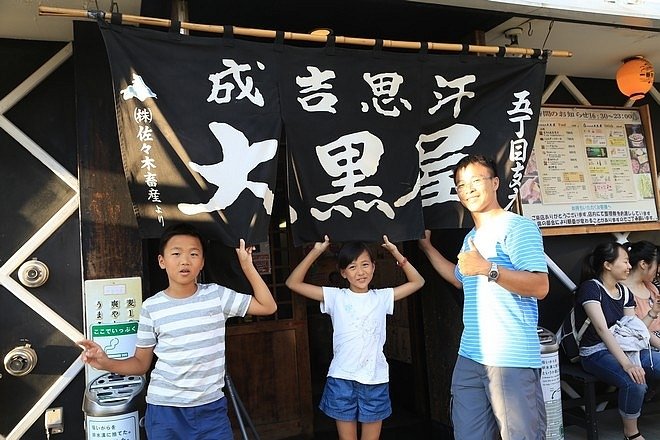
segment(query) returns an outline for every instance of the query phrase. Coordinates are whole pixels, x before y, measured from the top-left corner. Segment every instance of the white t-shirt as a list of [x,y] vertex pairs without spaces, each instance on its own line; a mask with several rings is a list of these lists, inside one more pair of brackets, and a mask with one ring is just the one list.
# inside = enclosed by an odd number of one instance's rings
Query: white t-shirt
[[330,287],[323,287],[324,300],[320,304],[321,312],[330,315],[333,325],[333,357],[327,376],[336,378],[356,381],[363,384],[376,384],[387,383],[389,379],[388,365],[382,349],[386,339],[386,314],[393,314],[394,302],[394,293],[392,288],[380,289],[372,289],[365,293],[355,293],[348,289],[342,289]]

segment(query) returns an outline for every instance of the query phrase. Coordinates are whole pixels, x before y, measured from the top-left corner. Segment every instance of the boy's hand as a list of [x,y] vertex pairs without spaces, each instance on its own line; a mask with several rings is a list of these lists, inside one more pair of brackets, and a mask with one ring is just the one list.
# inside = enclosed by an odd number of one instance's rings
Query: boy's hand
[[384,243],[381,246],[386,249],[392,254],[398,250],[396,246],[392,243],[391,243],[386,235],[383,235],[383,239]]
[[88,364],[93,367],[100,370],[105,370],[104,365],[105,361],[109,360],[108,356],[98,344],[90,340],[83,340],[76,343],[84,348],[81,358],[83,362]]
[[314,249],[322,253],[329,248],[330,242],[328,235],[324,235],[324,241],[322,242],[316,242],[314,245]]
[[246,248],[244,239],[240,239],[239,244],[239,248],[236,248],[236,252],[240,263],[242,264],[245,262],[252,263],[252,253],[254,249],[254,246],[249,246]]

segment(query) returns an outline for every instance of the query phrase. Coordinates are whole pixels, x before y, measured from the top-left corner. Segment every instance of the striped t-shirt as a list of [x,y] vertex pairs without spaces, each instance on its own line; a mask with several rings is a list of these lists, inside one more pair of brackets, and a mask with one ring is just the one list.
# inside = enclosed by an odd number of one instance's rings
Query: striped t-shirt
[[245,315],[252,297],[215,284],[199,284],[197,292],[188,298],[172,298],[162,291],[144,301],[141,311],[137,337],[137,346],[142,348],[153,347],[158,360],[152,372],[146,399],[148,403],[167,406],[188,407],[203,405],[217,400],[223,397],[225,366],[225,322],[229,317]]
[[[459,349],[459,354],[484,365],[502,367],[540,368],[541,364],[539,339],[537,331],[538,319],[537,299],[508,291],[495,282],[489,282],[486,275],[463,276],[456,265],[456,278],[463,283],[464,297],[464,306],[463,317],[464,328]],[[540,231],[533,221],[513,213],[507,212],[477,230],[473,229],[465,236],[462,251],[469,250],[468,241],[471,237],[476,247],[483,257],[503,268],[534,272],[548,272]]]

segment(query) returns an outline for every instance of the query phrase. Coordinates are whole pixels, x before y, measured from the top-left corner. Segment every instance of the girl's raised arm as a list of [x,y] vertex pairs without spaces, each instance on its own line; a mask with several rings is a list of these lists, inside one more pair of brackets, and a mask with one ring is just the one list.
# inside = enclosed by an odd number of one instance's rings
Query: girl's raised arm
[[383,237],[384,243],[381,245],[390,252],[397,262],[397,265],[402,268],[407,278],[407,282],[394,288],[394,300],[396,301],[406,297],[423,287],[425,280],[411,263],[403,256],[395,245],[389,241],[388,237],[385,234]]
[[291,273],[285,282],[288,288],[299,294],[314,300],[323,301],[323,287],[304,282],[305,277],[309,269],[316,259],[323,254],[330,244],[329,237],[325,234],[323,242],[317,242],[311,250]]

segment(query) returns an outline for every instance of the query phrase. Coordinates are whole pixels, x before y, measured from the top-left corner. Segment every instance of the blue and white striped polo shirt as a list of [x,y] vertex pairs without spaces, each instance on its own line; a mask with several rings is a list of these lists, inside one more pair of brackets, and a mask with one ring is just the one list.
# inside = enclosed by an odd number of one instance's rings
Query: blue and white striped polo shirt
[[[494,282],[489,282],[486,276],[463,276],[457,265],[455,273],[458,280],[462,282],[465,295],[463,317],[464,328],[459,349],[459,354],[484,365],[502,367],[541,368],[540,344],[537,332],[538,310],[536,298],[521,295],[508,291]],[[513,213],[507,212],[477,230],[473,229],[465,236],[462,251],[469,249],[468,240],[472,238],[475,246],[485,258],[503,268],[536,272],[548,272],[545,258],[541,233],[533,221]]]

